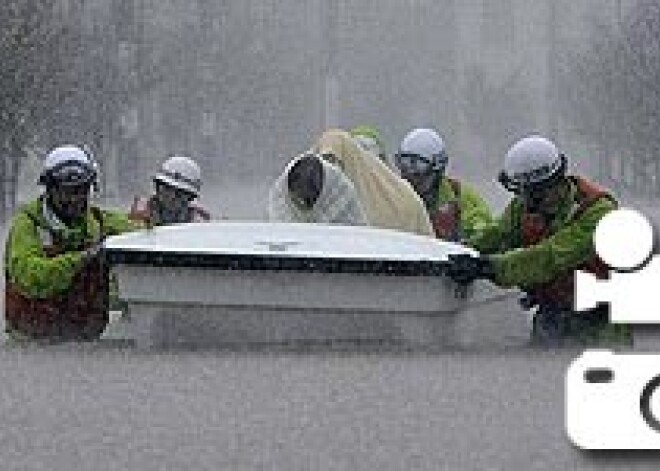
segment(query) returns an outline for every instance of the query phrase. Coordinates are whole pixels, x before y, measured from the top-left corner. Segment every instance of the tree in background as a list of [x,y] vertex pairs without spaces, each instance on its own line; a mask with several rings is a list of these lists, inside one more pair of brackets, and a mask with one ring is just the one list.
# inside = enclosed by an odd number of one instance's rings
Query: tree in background
[[67,98],[60,106],[57,119],[52,119],[47,125],[49,132],[48,147],[64,142],[84,143],[90,146],[102,168],[101,185],[107,192],[106,196],[116,197],[118,193],[129,198],[141,182],[138,147],[137,143],[140,124],[140,105],[154,88],[171,81],[171,70],[176,68],[187,44],[182,41],[182,31],[173,32],[157,40],[145,38],[141,2],[134,0],[99,0],[80,3],[78,8],[69,12],[69,22],[77,24],[71,47],[62,53],[72,62],[67,83],[60,85],[67,90]]
[[596,144],[600,150],[598,172],[600,180],[620,190],[649,195],[660,195],[660,81],[660,4],[651,0],[637,0],[620,20],[616,27],[595,26],[590,44],[583,50],[574,52],[563,58],[560,76],[560,106],[563,114],[578,133]]
[[5,219],[14,206],[20,162],[30,148],[39,137],[41,125],[52,117],[54,112],[67,98],[66,83],[70,75],[70,58],[61,55],[71,43],[71,31],[66,25],[55,21],[53,13],[57,0],[8,0],[0,3],[0,88],[0,216],[0,220]]
[[119,154],[117,166],[131,179],[119,190],[131,192],[138,177],[135,165],[139,157],[127,142],[125,128],[134,128],[135,112],[143,95],[168,79],[168,71],[175,67],[182,45],[179,35],[173,34],[154,47],[145,48],[139,27],[141,18],[135,18],[135,2],[127,0],[113,0],[106,3],[59,0],[12,0],[0,3],[0,141],[2,159],[0,163],[0,221],[9,217],[15,206],[21,165],[28,160],[28,155],[42,155],[45,150],[64,143],[88,144],[102,165],[110,154]]

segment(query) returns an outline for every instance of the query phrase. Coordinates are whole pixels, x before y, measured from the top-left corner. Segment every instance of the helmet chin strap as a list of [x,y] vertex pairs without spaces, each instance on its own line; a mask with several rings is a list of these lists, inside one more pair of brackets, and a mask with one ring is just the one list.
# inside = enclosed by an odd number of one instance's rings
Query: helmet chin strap
[[433,171],[440,175],[440,177],[444,176],[447,166],[448,162],[445,160],[441,161],[439,161],[435,162],[432,168]]
[[541,210],[540,212],[542,200],[533,198],[524,198],[523,204],[526,211],[532,213],[537,214],[541,214]]
[[82,210],[83,211],[75,212],[69,211],[67,205],[61,203],[55,195],[50,191],[46,191],[46,204],[55,216],[67,226],[74,222],[82,220],[84,218],[86,211],[89,206],[89,201],[86,201]]
[[540,198],[525,198],[524,201],[525,209],[532,213],[538,214],[548,219],[552,218],[557,211],[566,188],[565,181],[563,177],[552,179],[552,185],[547,186],[544,192]]
[[438,187],[442,178],[443,178],[444,172],[434,171],[432,175],[429,175],[429,179],[430,183],[424,190],[420,195],[427,209],[431,209],[436,205],[438,198]]

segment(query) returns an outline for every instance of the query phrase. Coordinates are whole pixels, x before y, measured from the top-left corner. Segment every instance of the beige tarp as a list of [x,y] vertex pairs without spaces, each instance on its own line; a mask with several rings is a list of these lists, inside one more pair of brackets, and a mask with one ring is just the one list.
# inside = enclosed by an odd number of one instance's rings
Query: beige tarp
[[299,156],[291,161],[273,186],[270,193],[268,213],[269,220],[276,222],[299,222],[353,225],[367,225],[365,213],[361,206],[356,190],[350,180],[337,168],[321,160],[324,172],[322,189],[318,199],[312,208],[308,210],[301,209],[290,199],[287,184],[288,175],[293,165],[303,156]]
[[417,234],[435,237],[427,212],[421,199],[408,183],[394,173],[374,155],[361,149],[347,132],[340,130],[329,130],[322,134],[313,150],[327,157],[329,161],[335,159],[337,164],[354,184],[370,225],[378,227],[394,229]]

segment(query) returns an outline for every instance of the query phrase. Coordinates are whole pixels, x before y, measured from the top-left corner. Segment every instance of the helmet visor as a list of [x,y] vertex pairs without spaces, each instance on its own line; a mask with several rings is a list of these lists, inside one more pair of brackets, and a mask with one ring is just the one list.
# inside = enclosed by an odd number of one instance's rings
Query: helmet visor
[[425,157],[418,154],[410,153],[398,153],[395,157],[395,161],[397,166],[402,173],[417,174],[429,173],[433,167],[433,163]]
[[395,155],[395,162],[400,171],[407,174],[423,174],[433,172],[444,173],[447,162],[447,158],[445,154],[441,154],[433,155],[431,159],[416,153],[409,153],[401,152]]
[[93,181],[95,177],[95,173],[93,169],[86,166],[75,163],[71,163],[52,169],[49,173],[49,179],[52,184],[59,186],[81,186],[90,185]]
[[198,197],[200,191],[201,183],[199,180],[188,179],[187,177],[176,172],[170,172],[162,169],[160,172],[153,177],[154,182],[161,183],[180,190],[184,191]]

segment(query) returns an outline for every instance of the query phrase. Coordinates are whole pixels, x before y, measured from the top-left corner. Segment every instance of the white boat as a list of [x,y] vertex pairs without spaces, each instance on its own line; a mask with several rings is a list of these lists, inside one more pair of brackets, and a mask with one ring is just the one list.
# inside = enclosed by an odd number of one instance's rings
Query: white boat
[[447,345],[459,341],[455,327],[458,315],[476,303],[482,303],[499,293],[490,283],[477,282],[468,290],[462,290],[443,274],[449,253],[477,253],[463,246],[416,235],[378,228],[253,222],[217,222],[213,223],[173,225],[111,237],[105,242],[105,251],[118,280],[120,297],[129,303],[126,332],[141,347],[183,345],[225,345],[229,344],[364,341],[401,342],[414,345]]

